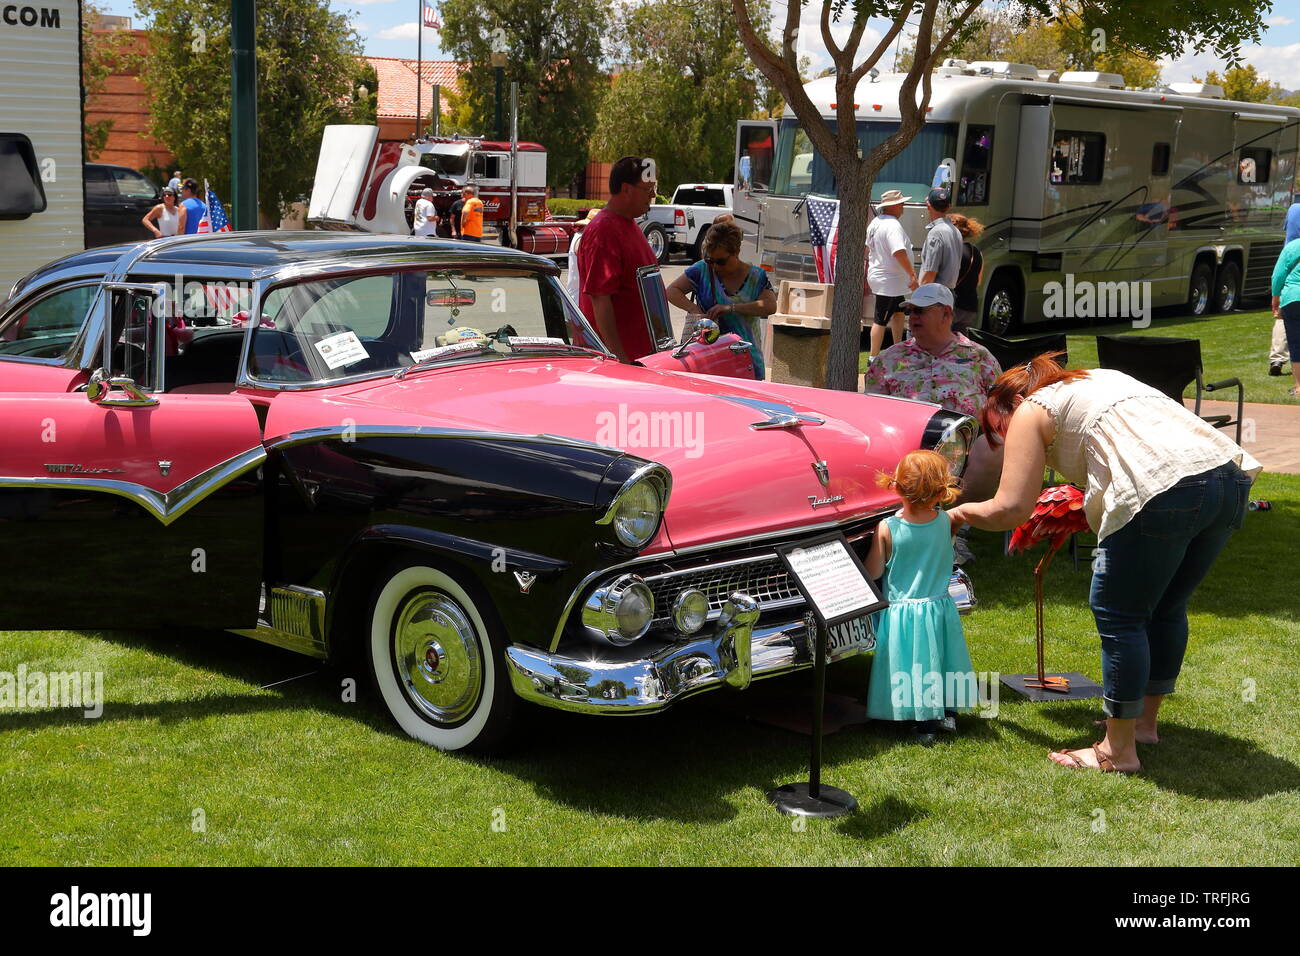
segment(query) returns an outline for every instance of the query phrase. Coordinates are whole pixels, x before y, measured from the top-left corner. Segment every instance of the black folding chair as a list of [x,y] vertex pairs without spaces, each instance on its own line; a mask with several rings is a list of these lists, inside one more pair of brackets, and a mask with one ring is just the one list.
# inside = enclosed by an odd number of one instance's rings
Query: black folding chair
[[[1201,344],[1199,339],[1129,335],[1116,336],[1100,335],[1096,339],[1100,367],[1121,371],[1149,385],[1181,403],[1186,388],[1194,382],[1196,387],[1194,413],[1216,428],[1236,426],[1236,441],[1240,445],[1244,404],[1244,387],[1237,377],[1210,383],[1204,382],[1201,358]],[[1236,388],[1238,392],[1235,419],[1231,414],[1201,415],[1202,395],[1226,388]]]
[[[997,360],[1003,371],[1016,366],[1025,364],[1039,355],[1049,352],[1067,352],[1067,341],[1065,333],[1049,334],[1014,340],[1004,338],[983,330],[971,328],[963,333],[973,341],[985,347]],[[1068,361],[1068,354],[1063,354],[1056,359],[1064,366]]]

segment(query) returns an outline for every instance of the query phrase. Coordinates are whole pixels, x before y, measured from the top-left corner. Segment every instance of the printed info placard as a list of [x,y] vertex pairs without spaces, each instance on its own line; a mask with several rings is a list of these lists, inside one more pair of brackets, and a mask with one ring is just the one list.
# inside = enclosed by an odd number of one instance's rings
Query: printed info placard
[[799,544],[779,548],[778,552],[817,616],[828,627],[873,612],[887,605],[868,578],[861,562],[841,534],[834,534]]

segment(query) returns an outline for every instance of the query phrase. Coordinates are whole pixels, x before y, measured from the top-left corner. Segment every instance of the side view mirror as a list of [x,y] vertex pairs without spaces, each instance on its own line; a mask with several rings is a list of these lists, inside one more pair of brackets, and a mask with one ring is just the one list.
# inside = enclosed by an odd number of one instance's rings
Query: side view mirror
[[688,316],[688,320],[693,318],[693,322],[688,322],[683,335],[681,343],[673,354],[674,358],[683,358],[691,344],[712,344],[717,341],[721,333],[717,323],[700,314],[700,316]]
[[[110,377],[102,366],[93,372],[86,388],[87,399],[93,404],[110,407],[151,407],[159,405],[159,401],[143,392],[132,378],[126,376]],[[115,388],[121,390],[115,396],[113,392]]]

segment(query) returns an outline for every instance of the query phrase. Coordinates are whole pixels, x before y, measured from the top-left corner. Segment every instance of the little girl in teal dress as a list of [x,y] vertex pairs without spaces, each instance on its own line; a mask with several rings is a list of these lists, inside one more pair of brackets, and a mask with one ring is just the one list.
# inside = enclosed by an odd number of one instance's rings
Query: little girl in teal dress
[[894,475],[880,474],[879,484],[894,488],[904,502],[899,512],[880,523],[865,564],[872,579],[884,575],[888,606],[873,617],[877,643],[869,683],[867,712],[872,719],[914,722],[913,730],[922,742],[932,742],[935,731],[956,731],[955,712],[972,710],[976,702],[976,684],[957,609],[947,590],[953,564],[951,525],[947,513],[938,507],[955,499],[957,491],[946,460],[935,452],[919,450],[904,455]]

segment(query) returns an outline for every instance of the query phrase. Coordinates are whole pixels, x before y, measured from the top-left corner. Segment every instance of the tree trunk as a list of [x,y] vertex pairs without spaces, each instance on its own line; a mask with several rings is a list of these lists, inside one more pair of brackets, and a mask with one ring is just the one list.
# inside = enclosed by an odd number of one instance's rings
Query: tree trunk
[[860,176],[849,179],[837,176],[840,203],[838,243],[835,270],[835,294],[833,303],[828,363],[827,387],[847,391],[857,391],[862,309],[862,292],[866,268],[865,241],[869,211],[870,183],[862,181]]

